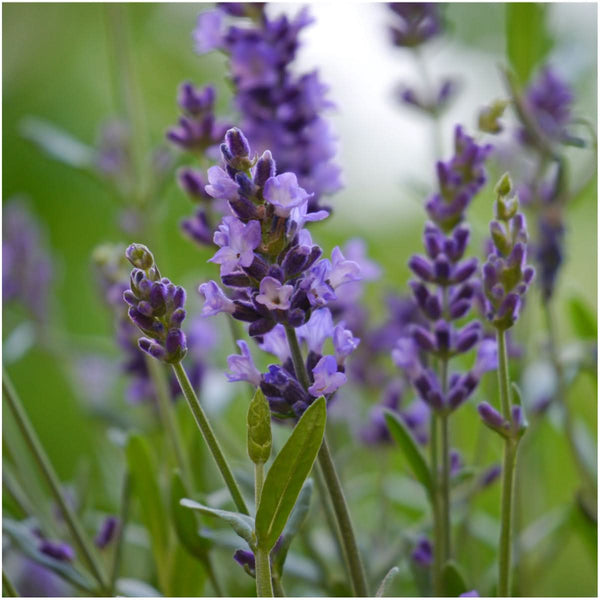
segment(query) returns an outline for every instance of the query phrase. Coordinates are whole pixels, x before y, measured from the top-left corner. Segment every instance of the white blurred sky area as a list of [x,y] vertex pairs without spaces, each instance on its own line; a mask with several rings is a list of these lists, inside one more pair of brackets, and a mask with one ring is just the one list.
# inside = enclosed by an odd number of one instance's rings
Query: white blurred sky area
[[[340,140],[339,161],[342,165],[346,188],[335,196],[336,218],[353,220],[368,228],[374,227],[391,213],[415,216],[422,208],[422,195],[415,193],[409,182],[421,183],[425,191],[432,185],[434,164],[433,133],[430,120],[395,100],[394,89],[401,82],[421,84],[422,80],[412,51],[392,47],[386,29],[394,16],[384,3],[310,3],[310,10],[316,21],[301,34],[303,44],[298,54],[297,67],[301,73],[318,67],[323,82],[330,86],[330,97],[337,105],[337,110],[328,115]],[[457,98],[443,118],[442,127],[444,158],[449,155],[454,124],[461,123],[473,134],[479,108],[505,94],[497,66],[505,62],[503,4],[468,4],[446,5],[446,15],[453,33],[424,46],[424,59],[434,81],[445,75],[456,77],[461,85]],[[556,42],[550,58],[553,66],[578,90],[577,107],[594,120],[596,115],[596,50],[597,20],[595,4],[568,3],[550,5],[549,25]],[[304,4],[274,4],[268,8],[274,14],[281,12],[295,14]],[[369,210],[356,210],[367,205]],[[338,209],[348,205],[348,211]]]

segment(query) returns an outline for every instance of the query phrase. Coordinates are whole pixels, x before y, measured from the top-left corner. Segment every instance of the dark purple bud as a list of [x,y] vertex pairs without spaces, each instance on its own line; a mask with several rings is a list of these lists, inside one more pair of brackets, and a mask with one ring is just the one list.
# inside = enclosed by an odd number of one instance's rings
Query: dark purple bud
[[183,168],[178,171],[177,176],[180,187],[190,196],[195,199],[202,199],[207,200],[211,198],[205,191],[206,183],[201,173],[190,168]]
[[463,464],[463,460],[461,455],[459,451],[452,449],[450,452],[450,471],[451,475],[456,475],[458,471],[462,468]]
[[458,353],[463,353],[469,351],[479,340],[481,338],[482,332],[479,322],[475,322],[466,326],[461,330],[458,333],[455,344],[455,348]]
[[181,361],[184,357],[187,351],[186,339],[185,335],[181,329],[170,329],[166,337],[165,348],[167,355],[164,359],[170,363],[176,363]]
[[444,408],[444,401],[440,391],[436,390],[431,390],[423,400],[434,410],[440,410]]
[[293,327],[298,327],[304,324],[307,320],[306,313],[302,309],[296,308],[288,311],[287,318],[288,323]]
[[520,433],[524,431],[527,425],[522,407],[519,405],[513,405],[511,411],[511,429],[514,435],[518,435]]
[[151,287],[149,297],[150,303],[156,312],[157,316],[161,316],[166,310],[166,305],[165,303],[167,295],[167,290],[165,285],[161,282],[154,282]]
[[416,546],[411,555],[412,560],[417,564],[422,567],[428,567],[432,564],[433,560],[433,548],[431,543],[427,538],[423,537],[418,541]]
[[241,172],[237,172],[234,178],[239,187],[239,193],[246,198],[250,198],[255,195],[256,191],[256,187],[250,178],[245,173]]
[[153,315],[153,309],[150,303],[146,301],[140,301],[137,306],[137,310],[143,315],[147,317],[152,317]]
[[472,258],[465,260],[458,264],[455,269],[452,278],[453,283],[457,284],[461,283],[473,275],[477,269],[478,263],[477,258]]
[[252,306],[247,303],[235,300],[234,303],[235,307],[232,315],[235,319],[246,322],[253,322],[260,318],[260,317],[256,310]]
[[165,352],[164,348],[154,341],[147,338],[140,338],[138,341],[138,345],[140,349],[148,354],[154,358],[160,360],[164,360]]
[[127,304],[131,306],[136,307],[138,303],[138,300],[134,293],[129,289],[123,293],[123,298]]
[[276,172],[276,165],[269,150],[266,150],[258,160],[255,169],[254,182],[258,187],[263,187],[267,180],[271,177],[275,176]]
[[270,331],[276,324],[274,320],[267,318],[260,318],[252,323],[249,327],[248,331],[250,336],[255,336],[262,335]]
[[254,204],[249,199],[244,196],[238,196],[237,198],[229,201],[229,205],[232,210],[241,220],[246,221],[256,218],[257,214],[256,208]]
[[259,256],[255,254],[254,259],[252,263],[249,267],[244,268],[244,271],[253,278],[260,281],[266,276],[268,271],[269,265]]
[[515,268],[520,269],[524,264],[526,256],[526,251],[525,246],[522,242],[517,242],[514,246],[510,255],[508,259],[508,264],[509,268]]
[[104,519],[101,525],[98,533],[94,541],[97,547],[101,549],[105,548],[110,543],[114,537],[118,527],[119,521],[115,516],[109,516]]
[[451,340],[451,326],[445,321],[441,320],[436,323],[434,332],[435,334],[435,341],[437,350],[442,354],[446,354],[450,348]]
[[487,402],[481,402],[477,408],[479,413],[484,423],[485,424],[493,429],[497,430],[499,429],[501,430],[505,428],[505,421],[501,414]]
[[457,408],[466,400],[467,396],[467,392],[465,388],[459,385],[451,388],[446,398],[446,403],[453,411]]
[[241,566],[242,566],[247,573],[254,577],[255,575],[256,567],[255,558],[254,554],[250,551],[239,549],[233,555],[234,560]]
[[276,264],[269,265],[269,267],[266,275],[272,277],[276,279],[280,282],[283,283],[285,279],[283,270],[280,266]]
[[470,228],[466,225],[460,225],[453,231],[453,238],[455,242],[456,258],[452,256],[453,260],[457,260],[461,258],[465,251],[469,241],[470,235]]
[[231,273],[233,274],[222,275],[221,278],[223,284],[229,287],[235,287],[242,288],[251,287],[251,282],[249,277],[243,273]]
[[446,256],[442,254],[437,256],[434,262],[434,269],[435,277],[438,281],[445,282],[449,279],[450,275],[451,267],[449,262]]
[[231,128],[226,132],[225,137],[226,143],[232,157],[248,157],[250,154],[250,147],[248,141],[239,128]]
[[528,285],[533,281],[533,280],[535,276],[535,270],[533,267],[529,266],[524,269],[523,274],[523,280],[527,286]]
[[425,306],[425,312],[430,319],[434,320],[439,319],[442,313],[442,308],[440,300],[438,295],[429,295],[426,301]]
[[154,323],[153,319],[144,315],[135,308],[134,307],[130,307],[128,312],[129,316],[135,325],[139,327],[142,331],[151,331]]
[[174,293],[173,298],[173,308],[183,308],[186,298],[186,293],[183,287],[177,286]]
[[186,316],[186,311],[182,308],[177,308],[172,314],[169,320],[169,327],[180,327],[182,323]]
[[411,257],[408,263],[409,268],[419,277],[424,280],[430,282],[434,280],[434,272],[430,262],[422,256],[417,255]]
[[436,348],[436,344],[434,336],[428,331],[422,327],[418,325],[414,325],[412,329],[412,334],[413,338],[418,345],[424,350],[429,352],[433,352]]
[[288,251],[282,263],[282,267],[286,277],[289,278],[301,272],[304,268],[311,249],[306,246],[296,246],[289,251]]
[[75,554],[71,546],[64,542],[63,542],[44,539],[39,542],[38,548],[40,552],[57,560],[69,562],[75,558]]
[[451,303],[449,309],[449,315],[451,319],[458,319],[466,315],[471,307],[472,301],[467,299],[462,299]]
[[490,486],[493,482],[497,480],[500,475],[502,471],[502,467],[498,464],[492,466],[485,471],[482,475],[480,479],[480,486],[482,489]]

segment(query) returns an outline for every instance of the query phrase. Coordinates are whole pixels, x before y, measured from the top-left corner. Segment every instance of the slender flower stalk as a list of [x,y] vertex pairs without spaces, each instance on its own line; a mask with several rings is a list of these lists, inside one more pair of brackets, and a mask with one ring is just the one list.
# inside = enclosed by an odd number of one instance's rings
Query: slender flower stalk
[[505,597],[511,595],[511,559],[513,524],[514,484],[518,445],[527,428],[525,417],[518,393],[511,391],[506,338],[506,333],[517,321],[525,294],[535,274],[533,267],[527,265],[527,230],[524,216],[518,212],[518,198],[510,196],[512,189],[512,183],[507,173],[501,179],[496,187],[497,199],[495,206],[496,220],[491,222],[490,229],[494,250],[489,256],[483,268],[483,286],[486,299],[486,313],[496,330],[498,350],[498,372],[501,413],[485,402],[479,405],[478,409],[484,424],[504,438],[504,454],[502,474],[501,526],[499,554],[498,595]]
[[3,395],[6,400],[22,434],[52,492],[76,544],[99,587],[99,592],[103,594],[108,593],[109,587],[103,569],[94,549],[87,536],[83,527],[64,494],[59,480],[26,414],[19,398],[6,372],[3,370]]
[[110,595],[115,595],[116,583],[119,576],[123,551],[123,547],[125,542],[125,532],[126,526],[129,516],[129,509],[131,497],[131,475],[127,472],[124,477],[121,494],[119,521],[117,536],[110,575]]
[[[325,437],[318,456],[319,463],[332,504],[337,523],[341,544],[353,587],[356,596],[365,597],[369,595],[364,569],[358,548],[350,514],[342,487]],[[310,382],[295,331],[292,327],[286,326],[286,333],[295,370],[303,387],[307,389]]]
[[129,316],[136,326],[147,336],[139,339],[139,347],[151,357],[170,364],[196,422],[227,486],[238,511],[244,514],[250,514],[228,463],[206,415],[196,395],[185,370],[181,363],[187,352],[186,337],[180,327],[187,313],[183,307],[185,303],[185,292],[183,288],[174,286],[167,278],[161,278],[152,254],[144,245],[132,244],[125,254],[134,267],[130,280],[130,288],[123,295],[125,301],[130,305]]

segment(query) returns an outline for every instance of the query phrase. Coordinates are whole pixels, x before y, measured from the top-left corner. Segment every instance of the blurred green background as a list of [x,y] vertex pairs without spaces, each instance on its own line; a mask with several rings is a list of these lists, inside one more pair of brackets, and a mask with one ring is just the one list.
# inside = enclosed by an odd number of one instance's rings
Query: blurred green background
[[[80,171],[47,157],[21,134],[22,119],[32,115],[51,122],[87,144],[95,143],[101,124],[118,114],[118,83],[112,51],[111,19],[119,19],[127,40],[137,123],[150,147],[164,142],[164,131],[177,120],[176,89],[185,78],[197,84],[213,83],[219,88],[219,113],[235,119],[230,107],[231,93],[225,80],[225,59],[215,54],[199,59],[192,51],[191,33],[199,5],[3,4],[3,203],[23,195],[42,223],[55,265],[52,299],[51,331],[74,355],[95,354],[116,358],[112,319],[98,293],[91,265],[91,253],[100,242],[133,242],[116,227],[120,209],[107,187]],[[36,344],[7,368],[54,465],[65,482],[89,475],[89,494],[98,510],[116,510],[121,476],[118,450],[107,440],[106,425],[99,414],[62,354]],[[334,200],[335,216],[313,230],[328,254],[333,246],[357,235],[366,238],[370,256],[383,267],[382,281],[368,286],[367,296],[376,322],[383,320],[382,297],[387,289],[407,290],[407,256],[419,249],[423,214],[415,208],[416,192],[399,184],[390,203],[372,210],[385,218],[361,218],[369,199],[347,187]],[[572,502],[578,479],[564,437],[555,421],[547,419],[537,428],[535,442],[523,451],[519,520],[522,528]],[[555,307],[558,336],[564,347],[577,340],[569,315],[566,301],[577,295],[595,314],[597,282],[596,247],[597,204],[595,184],[587,187],[567,211],[567,260],[560,277]],[[216,276],[215,266],[205,263],[210,254],[199,250],[180,235],[178,222],[193,211],[189,202],[173,180],[156,202],[158,228],[151,239],[135,239],[151,246],[164,274],[187,287],[190,297],[197,283]],[[544,596],[596,595],[596,559],[574,525],[553,562],[531,574],[523,593]],[[359,452],[341,425],[334,434],[357,522],[371,528],[371,539],[364,532],[360,543],[377,545],[376,513],[381,492],[373,492],[375,465],[388,464],[407,469],[397,453],[385,451],[370,457]],[[479,61],[488,60],[491,73],[504,57],[504,5],[449,5],[447,13],[456,43]],[[576,379],[569,400],[592,440],[596,439],[596,378],[586,372]],[[537,297],[531,299],[524,322],[514,335],[526,345],[525,362],[533,363],[543,358],[543,320],[536,310]],[[480,430],[472,401],[456,418],[455,443],[469,458],[474,450]],[[493,557],[493,541],[486,543],[480,539],[467,541],[460,551],[477,585]],[[581,71],[575,83],[577,113],[596,119],[596,73],[594,68]],[[240,393],[219,415],[233,445],[243,438],[246,398]],[[481,247],[494,195],[487,187],[472,208],[476,247]],[[142,428],[150,426],[142,407],[129,407],[122,397],[123,382],[112,391],[106,403]],[[396,520],[385,527],[408,527],[419,506],[412,512],[392,478],[390,498]],[[475,500],[481,522],[497,513],[500,490],[497,484]],[[8,339],[25,317],[20,309],[6,305],[3,314],[3,339]],[[344,96],[333,97],[342,115],[335,118],[342,144],[352,123],[344,112]],[[349,159],[343,166],[369,187],[370,172]],[[486,443],[488,462],[499,459],[501,449],[490,433]],[[215,367],[223,369],[230,342],[226,338],[215,358]],[[358,401],[355,421],[363,419],[375,398]],[[432,167],[414,165],[420,180],[431,186]],[[590,151],[574,150],[569,155],[575,165],[592,159]],[[10,419],[4,421],[5,442],[13,438]],[[449,143],[453,122],[444,122],[444,137]],[[389,130],[402,137],[398,122],[389,122]],[[480,523],[481,532],[491,531],[495,524]],[[371,182],[373,196],[381,194],[376,181]],[[371,5],[362,10],[382,11],[382,7]],[[478,106],[470,106],[472,123]],[[396,592],[410,595],[410,587]],[[237,449],[240,465],[245,460]],[[528,560],[534,565],[536,552]]]

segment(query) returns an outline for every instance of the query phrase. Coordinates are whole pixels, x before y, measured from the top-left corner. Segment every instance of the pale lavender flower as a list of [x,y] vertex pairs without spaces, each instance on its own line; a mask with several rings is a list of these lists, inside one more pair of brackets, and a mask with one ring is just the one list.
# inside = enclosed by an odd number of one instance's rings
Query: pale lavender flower
[[230,355],[227,360],[230,373],[225,374],[229,382],[239,381],[246,381],[255,386],[259,386],[261,379],[261,375],[254,363],[248,346],[246,342],[238,339],[237,344],[241,351],[241,355]]
[[311,394],[316,397],[327,394],[331,394],[334,392],[346,382],[346,375],[338,370],[337,362],[334,356],[328,355],[321,358],[312,371],[314,378],[314,383],[307,389]]
[[286,310],[290,308],[290,299],[295,287],[288,285],[284,285],[277,279],[268,276],[261,280],[259,291],[261,292],[255,297],[256,301],[271,310]]

